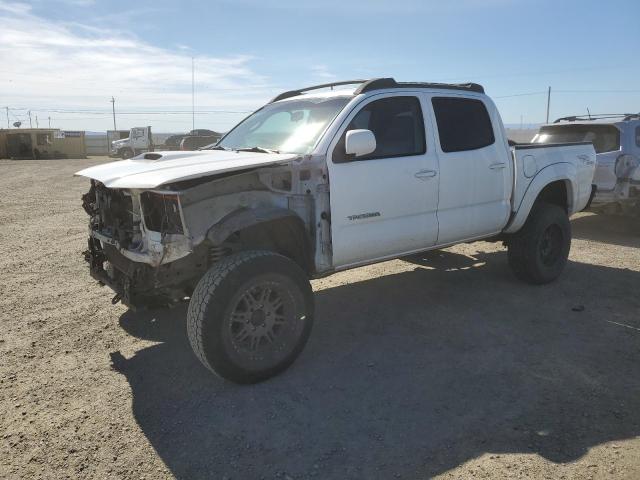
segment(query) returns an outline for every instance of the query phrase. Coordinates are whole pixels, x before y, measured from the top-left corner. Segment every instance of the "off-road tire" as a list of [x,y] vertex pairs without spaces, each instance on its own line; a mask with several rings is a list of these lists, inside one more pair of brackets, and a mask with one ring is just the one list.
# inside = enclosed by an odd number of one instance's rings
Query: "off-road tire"
[[[545,284],[554,281],[562,272],[566,264],[570,249],[571,241],[571,225],[567,214],[564,209],[559,206],[543,202],[537,202],[532,209],[527,220],[521,230],[512,236],[508,242],[508,262],[516,277],[523,281],[533,284]],[[547,255],[548,249],[544,247],[549,243],[548,237],[551,233],[555,246],[552,253]]]
[[[241,384],[254,383],[265,380],[283,371],[293,363],[304,347],[311,331],[314,315],[314,301],[312,289],[306,274],[295,262],[284,256],[268,251],[245,251],[225,257],[216,263],[201,279],[197,285],[190,300],[187,317],[187,330],[190,343],[194,352],[203,365],[222,378]],[[276,282],[288,296],[287,299],[292,307],[288,310],[296,312],[295,316],[291,317],[296,332],[293,343],[275,351],[276,360],[284,355],[278,362],[263,369],[259,363],[249,368],[237,360],[242,351],[231,344],[233,317],[238,296],[251,289],[246,286],[262,280]],[[257,359],[247,357],[247,361],[255,362]]]

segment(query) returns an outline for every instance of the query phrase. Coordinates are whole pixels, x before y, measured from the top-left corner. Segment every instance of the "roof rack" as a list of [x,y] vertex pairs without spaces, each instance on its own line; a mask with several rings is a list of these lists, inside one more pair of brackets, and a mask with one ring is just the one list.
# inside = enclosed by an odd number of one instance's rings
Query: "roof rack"
[[398,88],[432,88],[456,90],[470,91],[478,93],[485,93],[483,86],[475,83],[454,84],[442,83],[410,82],[397,82],[392,78],[378,78],[369,80],[353,80],[336,82],[312,86],[301,89],[284,92],[272,99],[269,103],[300,95],[309,91],[318,89],[344,85],[360,84],[353,93],[356,95],[376,90]]
[[305,92],[318,89],[327,88],[332,88],[336,86],[357,84],[366,83],[367,80],[358,79],[360,80],[351,80],[322,84],[308,87],[296,90],[287,91],[280,94],[273,98],[269,103],[271,103],[291,97],[300,95]]
[[485,93],[483,86],[475,83],[454,84],[444,83],[412,82],[397,82],[392,78],[380,78],[376,79],[370,80],[359,86],[354,93],[355,95],[375,90],[397,88],[432,88],[471,91],[478,93]]
[[640,113],[625,113],[621,114],[597,114],[583,115],[562,117],[555,120],[553,123],[559,123],[563,121],[569,122],[582,121],[590,121],[606,119],[617,118],[621,118],[625,121],[636,119],[640,119]]

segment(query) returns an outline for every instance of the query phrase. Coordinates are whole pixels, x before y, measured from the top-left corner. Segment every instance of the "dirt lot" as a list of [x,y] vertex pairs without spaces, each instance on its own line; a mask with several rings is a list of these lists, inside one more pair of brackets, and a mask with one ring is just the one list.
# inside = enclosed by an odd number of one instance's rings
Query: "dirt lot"
[[476,478],[640,478],[640,224],[629,220],[582,214],[573,219],[574,238],[570,263],[560,282],[536,288],[517,282],[508,270],[504,249],[483,242],[343,273],[313,283],[317,294],[317,321],[307,348],[290,370],[269,382],[243,387],[223,382],[206,371],[192,355],[185,335],[185,308],[136,314],[110,304],[111,292],[91,281],[81,256],[86,243],[86,217],[79,203],[88,182],[71,176],[74,171],[105,159],[50,161],[0,161],[0,478],[208,478],[219,479]]

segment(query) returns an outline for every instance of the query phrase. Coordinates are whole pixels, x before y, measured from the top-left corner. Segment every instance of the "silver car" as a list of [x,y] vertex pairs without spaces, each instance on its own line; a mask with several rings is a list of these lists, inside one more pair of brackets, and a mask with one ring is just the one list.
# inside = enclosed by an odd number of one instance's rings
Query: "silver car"
[[597,164],[594,179],[597,190],[592,203],[593,209],[614,213],[631,213],[640,214],[640,114],[598,115],[563,117],[551,124],[543,125],[533,140],[533,143],[541,143],[592,142],[596,150]]

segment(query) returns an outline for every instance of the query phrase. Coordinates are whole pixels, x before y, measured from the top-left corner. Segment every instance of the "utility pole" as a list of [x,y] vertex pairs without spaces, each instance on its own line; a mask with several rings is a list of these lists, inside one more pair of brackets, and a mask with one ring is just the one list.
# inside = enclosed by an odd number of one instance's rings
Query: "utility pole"
[[31,111],[29,109],[28,113],[30,125],[30,128],[33,128],[32,125]]
[[195,130],[195,78],[194,71],[195,73],[194,64],[194,58],[192,55],[192,130]]
[[39,128],[38,118],[36,114],[35,118],[36,122],[36,128]]
[[48,127],[51,128],[51,118],[49,115],[48,120]]
[[4,108],[6,108],[7,125],[8,130],[10,127],[9,112],[9,108],[8,106]]
[[112,97],[111,101],[112,105],[113,121],[113,125],[114,131],[117,130],[116,126],[115,107],[115,100],[113,96]]
[[551,92],[551,88],[549,85],[548,89],[547,102],[546,119],[546,123],[549,123],[550,104]]

